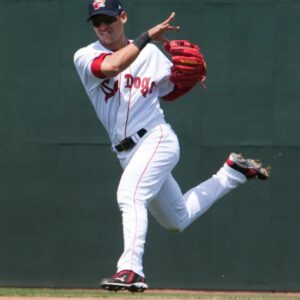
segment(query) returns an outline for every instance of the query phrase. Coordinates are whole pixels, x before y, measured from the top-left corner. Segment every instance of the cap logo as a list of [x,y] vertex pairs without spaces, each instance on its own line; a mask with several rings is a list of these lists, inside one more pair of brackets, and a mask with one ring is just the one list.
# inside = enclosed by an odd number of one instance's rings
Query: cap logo
[[93,5],[94,10],[97,10],[103,7],[105,7],[105,4],[106,0],[94,0]]

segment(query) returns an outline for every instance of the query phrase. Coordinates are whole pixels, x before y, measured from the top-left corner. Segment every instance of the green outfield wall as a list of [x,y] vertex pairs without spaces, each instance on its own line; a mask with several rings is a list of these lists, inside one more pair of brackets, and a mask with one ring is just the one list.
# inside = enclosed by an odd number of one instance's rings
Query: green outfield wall
[[[250,157],[259,157],[273,168],[272,178],[267,182],[250,182],[226,196],[183,233],[179,235],[168,233],[149,215],[149,229],[145,255],[145,271],[149,285],[153,288],[166,288],[293,291],[300,290],[300,202],[299,192],[300,178],[299,164],[300,158],[300,72],[300,0],[142,0],[137,1],[123,0],[129,15],[127,29],[129,37],[134,37],[167,17],[172,10],[177,12],[176,24],[181,25],[181,31],[167,35],[173,39],[188,39],[199,44],[206,57],[208,68],[207,90],[198,86],[191,92],[176,102],[162,104],[167,119],[178,134],[181,145],[181,160],[173,173],[184,191],[211,176],[222,164],[231,151],[240,152]],[[0,6],[0,191],[0,286],[73,287],[97,288],[101,278],[112,274],[123,245],[120,215],[115,197],[121,170],[116,158],[110,149],[107,135],[96,117],[73,66],[73,52],[96,39],[87,21],[86,0],[0,0]]]

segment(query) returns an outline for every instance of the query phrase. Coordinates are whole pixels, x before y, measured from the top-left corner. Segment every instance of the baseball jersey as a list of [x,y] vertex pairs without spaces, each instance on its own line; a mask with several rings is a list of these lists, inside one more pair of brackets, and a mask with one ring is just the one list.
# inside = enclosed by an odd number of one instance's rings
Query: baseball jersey
[[89,98],[94,108],[98,118],[104,126],[108,134],[113,145],[117,144],[126,137],[132,135],[142,128],[149,129],[157,125],[165,123],[164,115],[159,102],[159,98],[172,92],[174,85],[169,79],[170,77],[172,63],[167,58],[156,46],[150,43],[144,48],[134,62],[125,70],[115,77],[111,78],[106,77],[99,70],[99,74],[95,74],[92,69],[93,62],[98,58],[113,53],[98,41],[78,50],[74,56],[74,63]]

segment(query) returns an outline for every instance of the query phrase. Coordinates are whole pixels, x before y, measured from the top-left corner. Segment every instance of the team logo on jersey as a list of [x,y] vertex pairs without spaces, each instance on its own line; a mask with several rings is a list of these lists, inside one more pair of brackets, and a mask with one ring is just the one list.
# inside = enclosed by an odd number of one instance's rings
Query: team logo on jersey
[[[133,90],[137,90],[146,98],[148,94],[151,94],[157,85],[155,81],[151,81],[151,77],[134,77],[130,74],[125,74],[125,82],[124,87],[127,89]],[[115,81],[109,78],[106,78],[101,82],[100,87],[102,91],[105,95],[105,103],[106,101],[107,103],[110,98],[114,97],[119,90],[119,81],[117,80]]]
[[125,74],[125,80],[126,78],[125,84],[125,88],[133,89],[131,88],[133,88],[140,91],[140,92],[145,98],[149,93],[151,94],[156,85],[155,81],[152,81],[151,83],[151,78],[149,77],[134,77],[130,74]]
[[94,0],[93,4],[94,10],[97,10],[103,7],[105,7],[105,4],[106,0]]
[[111,81],[110,78],[106,78],[108,79],[103,80],[101,84],[101,89],[105,95],[105,101],[107,102],[109,98],[113,97],[118,91],[119,89],[118,85],[118,81],[113,82],[113,86],[111,86],[112,79]]

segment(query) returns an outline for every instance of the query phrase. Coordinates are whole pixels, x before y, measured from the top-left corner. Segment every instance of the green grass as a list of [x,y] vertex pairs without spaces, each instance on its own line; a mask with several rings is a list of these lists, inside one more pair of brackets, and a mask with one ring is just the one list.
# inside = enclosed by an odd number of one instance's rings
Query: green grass
[[225,293],[217,292],[200,292],[186,293],[177,291],[164,293],[164,291],[158,292],[151,292],[151,290],[144,293],[137,293],[133,294],[128,292],[120,292],[116,293],[99,290],[88,290],[66,289],[42,289],[20,288],[0,288],[0,296],[12,297],[12,296],[37,298],[40,297],[54,297],[77,298],[83,298],[85,297],[107,299],[115,297],[129,299],[153,299],[157,298],[174,299],[188,299],[211,300],[300,300],[300,296],[297,294],[290,294],[286,295],[282,293],[280,294],[253,293],[253,294],[246,293],[223,292]]

